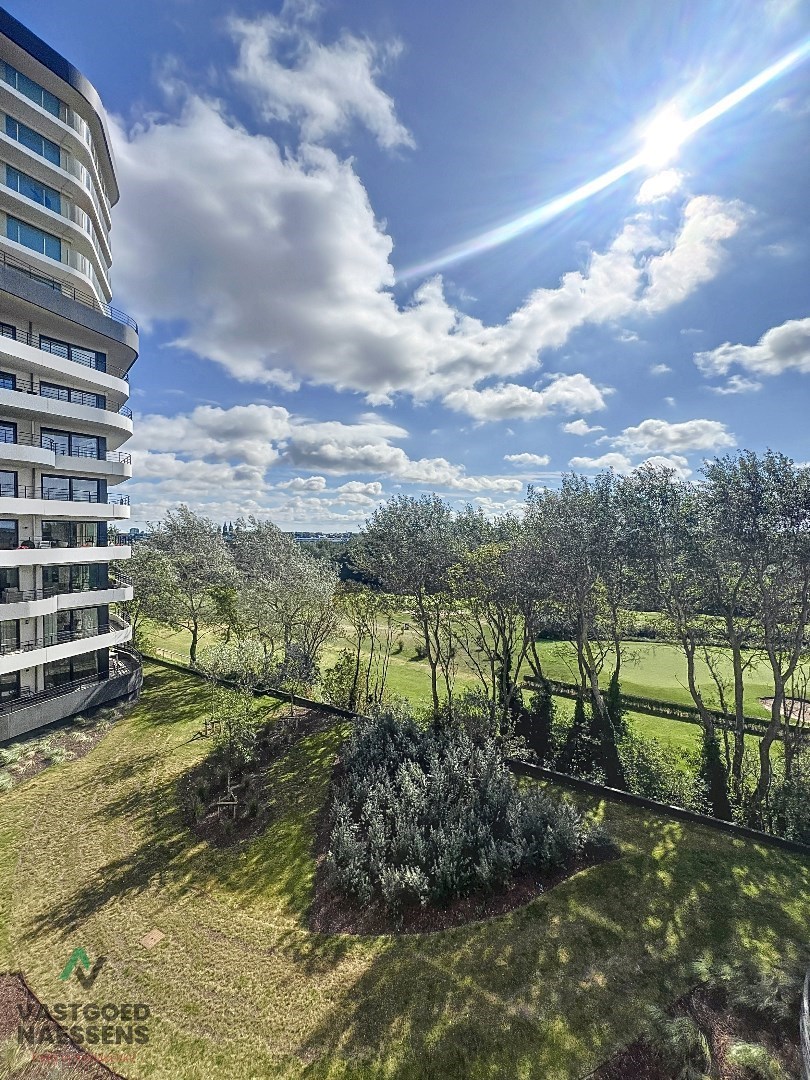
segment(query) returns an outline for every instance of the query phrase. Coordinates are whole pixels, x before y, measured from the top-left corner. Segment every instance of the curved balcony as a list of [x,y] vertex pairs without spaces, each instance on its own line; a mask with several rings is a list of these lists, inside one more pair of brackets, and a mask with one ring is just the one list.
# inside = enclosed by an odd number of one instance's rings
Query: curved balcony
[[53,469],[69,475],[105,478],[109,484],[117,484],[130,478],[132,474],[131,455],[118,451],[109,451],[101,458],[86,450],[75,450],[67,454],[57,452],[60,446],[55,440],[47,436],[18,431],[14,440],[8,438],[5,430],[0,428],[0,465],[18,466],[22,464]]
[[28,333],[16,326],[10,326],[6,320],[6,328],[0,334],[0,351],[11,359],[24,363],[26,375],[44,375],[50,378],[56,373],[65,378],[73,385],[78,385],[95,392],[102,390],[109,396],[119,396],[125,400],[130,395],[126,369],[115,370],[111,363],[104,371],[98,364],[95,350],[67,343],[66,349],[56,348],[52,338]]
[[39,638],[14,646],[0,646],[0,674],[11,673],[81,654],[126,643],[132,639],[132,627],[123,619],[111,616],[109,625],[101,626],[91,631],[69,631],[55,634],[48,638]]
[[37,617],[55,613],[59,611],[98,605],[126,602],[133,599],[133,589],[131,585],[111,585],[109,587],[82,591],[56,593],[51,589],[23,590],[9,588],[0,591],[0,619],[7,620]]
[[27,381],[17,377],[14,389],[0,386],[0,414],[8,419],[23,418],[35,421],[44,426],[82,430],[88,434],[105,436],[114,449],[126,442],[133,432],[131,413],[127,406],[116,412],[97,403],[97,395],[80,391],[72,392],[73,401],[44,393],[40,380],[35,379]]
[[35,540],[30,542],[32,546],[14,548],[0,551],[0,568],[6,568],[47,565],[73,565],[89,563],[110,562],[130,559],[132,550],[131,546],[125,545],[61,547],[52,546],[48,541]]
[[[138,324],[131,316],[105,302],[99,301],[97,297],[82,290],[78,290],[69,283],[54,276],[41,267],[31,264],[7,251],[0,251],[0,264],[9,266],[69,298],[81,303],[105,316],[125,325],[138,332]],[[47,267],[47,260],[43,258],[43,262]]]
[[0,488],[0,517],[11,517],[36,516],[54,519],[66,519],[113,520],[126,519],[130,517],[129,497],[121,494],[109,495],[105,503],[90,493],[82,493],[81,497],[72,499],[62,494],[38,487],[17,486],[2,484]]

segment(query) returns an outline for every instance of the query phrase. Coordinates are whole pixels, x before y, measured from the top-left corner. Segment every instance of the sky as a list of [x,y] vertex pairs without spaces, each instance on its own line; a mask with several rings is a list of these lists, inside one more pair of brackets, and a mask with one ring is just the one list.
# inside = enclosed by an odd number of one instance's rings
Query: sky
[[113,299],[141,324],[140,357],[130,376],[135,423],[131,523],[145,526],[182,501],[220,523],[254,514],[287,529],[356,530],[388,496],[432,491],[493,514],[520,509],[529,483],[554,485],[566,470],[626,472],[650,459],[698,480],[703,459],[739,449],[774,449],[806,461],[810,359],[810,0],[611,0],[545,0],[289,1],[142,0],[137,4],[6,0],[7,9],[74,63],[95,84],[110,115],[122,199],[113,211]]

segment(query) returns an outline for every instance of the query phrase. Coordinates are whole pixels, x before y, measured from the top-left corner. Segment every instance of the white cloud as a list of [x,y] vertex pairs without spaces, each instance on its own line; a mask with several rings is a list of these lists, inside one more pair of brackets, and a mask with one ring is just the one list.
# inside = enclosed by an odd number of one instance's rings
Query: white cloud
[[680,479],[687,479],[692,473],[687,458],[681,455],[671,454],[673,455],[655,455],[648,458],[641,464],[645,464],[672,469]]
[[650,367],[650,374],[657,376],[668,373],[673,369],[668,365],[661,362]]
[[[627,220],[606,250],[592,253],[585,269],[568,272],[555,287],[537,289],[501,325],[487,326],[449,303],[439,277],[426,281],[401,308],[393,295],[392,241],[377,220],[353,164],[325,147],[303,143],[296,154],[284,153],[270,137],[248,133],[212,102],[188,93],[179,115],[170,120],[149,119],[126,136],[116,126],[114,136],[121,187],[126,192],[116,217],[117,291],[146,326],[163,321],[182,327],[177,343],[224,366],[233,377],[292,388],[304,380],[364,392],[372,403],[383,403],[401,391],[423,401],[473,387],[486,377],[504,380],[538,369],[540,353],[560,347],[578,327],[611,323],[632,313],[653,315],[678,302],[720,270],[725,242],[744,219],[740,206],[702,195],[685,203],[681,227],[671,231],[668,216],[646,208]],[[537,415],[538,401],[533,398],[526,415]]]
[[566,413],[595,411],[605,408],[604,394],[608,391],[599,388],[583,374],[555,375],[547,386],[538,390],[519,384],[511,383],[501,384],[481,390],[467,389],[453,391],[445,397],[444,402],[451,409],[465,413],[480,421],[494,420],[539,418],[555,411]]
[[620,473],[629,472],[633,467],[630,458],[624,454],[616,452],[609,452],[597,457],[577,456],[570,459],[569,465],[572,469],[581,470],[592,470],[611,469]]
[[676,423],[658,419],[648,419],[635,426],[625,428],[620,435],[611,440],[613,445],[634,454],[676,453],[694,450],[706,450],[734,445],[735,439],[722,422],[705,419],[698,419]]
[[637,203],[644,205],[657,202],[672,195],[682,187],[684,177],[682,173],[674,169],[669,169],[648,178],[642,185],[636,198]]
[[516,466],[523,467],[543,467],[548,465],[551,458],[547,455],[539,455],[532,453],[518,453],[512,454],[504,455],[504,460]]
[[[713,350],[696,353],[693,360],[705,376],[719,376],[727,374],[732,367],[736,366],[757,376],[776,376],[790,369],[805,373],[810,372],[810,318],[791,320],[766,331],[756,345],[731,344],[727,342]],[[754,389],[748,385],[745,389]]]
[[286,481],[277,484],[276,488],[295,492],[312,491],[316,492],[323,491],[327,485],[326,478],[322,476],[312,475],[308,477],[294,477]]
[[264,119],[296,124],[305,141],[318,142],[333,135],[346,133],[354,120],[364,124],[383,147],[413,146],[413,138],[397,118],[393,101],[376,83],[384,65],[399,54],[401,47],[396,41],[383,47],[345,32],[333,45],[320,44],[301,18],[291,18],[289,4],[281,16],[268,14],[255,19],[230,19],[230,29],[239,46],[239,59],[234,75],[252,94]]
[[562,431],[568,434],[583,436],[597,432],[604,431],[604,427],[596,425],[590,427],[584,419],[581,418],[561,425]]
[[713,392],[720,395],[730,395],[757,391],[762,388],[762,383],[756,380],[747,378],[736,373],[731,375],[725,384],[708,387]]

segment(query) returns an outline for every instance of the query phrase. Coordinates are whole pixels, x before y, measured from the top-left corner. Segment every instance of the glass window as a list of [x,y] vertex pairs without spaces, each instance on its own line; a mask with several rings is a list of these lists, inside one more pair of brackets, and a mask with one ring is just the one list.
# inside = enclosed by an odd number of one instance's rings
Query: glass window
[[17,475],[16,471],[4,470],[0,470],[0,496],[9,497],[17,497]]
[[106,371],[106,354],[74,345],[42,335],[40,335],[40,348],[48,352],[101,371]]
[[43,428],[40,433],[41,443],[42,447],[53,451],[59,454],[69,454],[69,433]]
[[12,700],[20,697],[20,674],[18,670],[17,672],[0,675],[0,700]]
[[5,519],[7,520],[0,520],[0,550],[12,550],[18,548],[18,522],[14,520]]
[[70,501],[70,486],[69,479],[66,477],[42,476],[42,495],[43,499],[50,499],[64,501]]
[[0,372],[0,389],[16,390],[16,377],[13,373]]
[[6,216],[7,238],[45,256],[61,262],[62,254],[61,242],[59,238],[9,215]]
[[106,397],[100,395],[72,389],[54,384],[40,382],[40,395],[55,399],[102,409],[106,407]]
[[72,535],[73,523],[65,521],[51,521],[43,520],[42,525],[42,540],[54,546],[72,546]]
[[107,619],[101,620],[98,614],[106,610],[96,607],[78,609],[63,613],[70,616],[71,631],[75,637],[81,638],[93,636],[106,631],[106,625],[102,625],[102,620],[105,624]]
[[43,668],[44,680],[44,684],[46,689],[54,688],[70,682],[72,678],[70,658],[46,663]]
[[55,165],[60,167],[61,159],[60,146],[41,135],[26,125],[7,115],[6,120],[6,135]]
[[6,170],[6,185],[25,197],[57,213],[61,213],[62,209],[61,195],[58,191],[7,165]]
[[65,401],[70,401],[70,391],[68,388],[42,382],[40,382],[40,395],[45,397]]
[[74,535],[75,545],[80,547],[85,546],[96,546],[98,541],[98,523],[94,522],[77,522],[74,526],[75,533]]
[[77,679],[97,675],[98,673],[98,661],[96,652],[90,652],[81,654],[72,658],[72,678]]
[[70,592],[70,576],[69,567],[63,566],[45,566],[42,571],[43,585],[43,592],[48,596]]
[[13,568],[0,568],[0,590],[15,589],[19,589],[19,569],[15,567]]
[[99,503],[99,481],[95,479],[84,479],[76,478],[71,481],[71,499],[74,501]]
[[10,324],[0,322],[0,336],[16,339],[17,334],[16,327]]
[[4,420],[0,422],[0,443],[17,443],[17,424]]
[[70,439],[70,454],[73,456],[98,459],[100,457],[99,450],[99,442],[98,437],[79,434],[71,434]]
[[4,620],[0,622],[0,653],[4,653],[18,651],[20,643],[19,636],[19,620]]
[[5,63],[3,75],[5,81],[42,108],[58,118],[62,116],[62,111],[66,111],[66,107],[56,96],[22,73],[18,71],[9,64]]

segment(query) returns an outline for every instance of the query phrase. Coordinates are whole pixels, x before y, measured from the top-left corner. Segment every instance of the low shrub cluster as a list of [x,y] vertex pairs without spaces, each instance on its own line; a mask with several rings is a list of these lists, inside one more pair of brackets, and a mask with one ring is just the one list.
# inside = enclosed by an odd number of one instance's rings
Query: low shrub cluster
[[613,848],[610,839],[600,827],[588,827],[573,806],[533,789],[519,790],[494,739],[487,736],[472,737],[462,726],[437,723],[421,729],[411,718],[387,713],[360,723],[342,753],[342,771],[334,798],[326,871],[330,884],[362,905],[378,899],[395,916],[411,905],[442,905],[475,892],[502,889],[521,873],[544,874],[570,867],[582,858],[597,858]]

